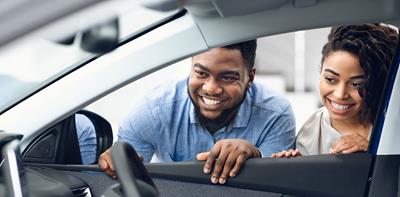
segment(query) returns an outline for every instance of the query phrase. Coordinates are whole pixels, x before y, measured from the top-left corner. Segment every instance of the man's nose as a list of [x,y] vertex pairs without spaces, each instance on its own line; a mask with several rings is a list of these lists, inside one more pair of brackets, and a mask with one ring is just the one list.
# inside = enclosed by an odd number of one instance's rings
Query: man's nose
[[222,88],[219,83],[215,79],[211,78],[205,82],[202,87],[203,91],[204,91],[208,94],[213,95],[221,94],[223,92]]
[[344,99],[348,97],[347,88],[346,84],[341,84],[337,85],[337,86],[334,92],[334,96],[338,99]]

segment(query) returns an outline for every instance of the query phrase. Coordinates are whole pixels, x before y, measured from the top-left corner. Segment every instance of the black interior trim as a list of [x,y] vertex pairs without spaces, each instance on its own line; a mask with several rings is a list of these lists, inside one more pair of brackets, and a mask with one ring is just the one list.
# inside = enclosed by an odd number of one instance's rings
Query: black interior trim
[[73,171],[82,171],[99,172],[104,173],[99,167],[97,164],[88,165],[78,164],[53,164],[37,163],[29,162],[25,162],[24,161],[25,165],[35,167],[45,167],[54,169],[58,170]]
[[400,178],[400,155],[377,155],[375,161],[374,170],[370,187],[369,196],[400,196],[399,186]]
[[32,141],[22,154],[24,162],[56,163],[57,164],[82,164],[79,143],[77,137],[75,121],[75,115],[71,115],[71,116],[65,119],[41,134],[41,135]]
[[[272,158],[252,159],[248,160],[237,177],[229,179],[225,185],[240,188],[281,193],[302,196],[336,196],[350,196],[348,197],[364,196],[364,194],[368,179],[368,174],[371,161],[371,156],[367,153],[355,153],[353,154],[325,155],[306,156],[291,158]],[[151,163],[146,166],[151,177],[182,181],[210,184],[210,175],[207,175],[202,172],[204,162],[194,161],[188,162],[166,163]]]

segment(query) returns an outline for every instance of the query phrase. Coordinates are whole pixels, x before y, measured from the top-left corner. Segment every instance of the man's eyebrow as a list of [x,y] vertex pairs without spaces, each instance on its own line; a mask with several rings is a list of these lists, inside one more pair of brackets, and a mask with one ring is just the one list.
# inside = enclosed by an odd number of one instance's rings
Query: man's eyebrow
[[[222,71],[218,74],[223,75],[230,74],[240,76],[240,73],[238,71],[226,70],[227,71]],[[210,72],[208,68],[205,66],[199,63],[195,63],[194,66],[206,71],[206,72]]]
[[195,63],[194,66],[195,67],[199,67],[199,68],[208,72],[209,70],[207,67],[199,63]]
[[240,73],[236,71],[224,71],[220,73],[222,74],[220,75],[230,75],[228,74],[240,76]]

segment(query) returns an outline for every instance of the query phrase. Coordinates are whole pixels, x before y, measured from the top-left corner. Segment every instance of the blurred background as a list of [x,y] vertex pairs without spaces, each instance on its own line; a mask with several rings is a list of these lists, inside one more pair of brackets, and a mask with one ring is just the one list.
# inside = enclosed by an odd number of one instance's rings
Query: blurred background
[[[257,71],[255,80],[274,90],[288,99],[291,103],[294,110],[298,130],[310,115],[319,108],[320,102],[318,90],[319,76],[319,70],[322,46],[327,40],[329,28],[317,29],[287,33],[270,36],[258,39],[258,46],[255,64]],[[78,33],[68,44],[59,42],[51,37],[41,37],[49,32],[57,35],[66,33],[56,25],[45,30],[41,33],[34,34],[18,43],[7,47],[7,50],[0,49],[0,110],[4,110],[8,106],[14,102],[39,88],[44,84],[76,68],[83,61],[95,54],[82,50]],[[156,86],[187,77],[189,73],[191,64],[190,59],[185,59],[134,82],[102,98],[86,107],[88,110],[96,112],[108,120],[111,124],[116,135],[119,124],[142,97]],[[120,40],[124,38],[153,22],[170,15],[172,13],[162,13],[123,3],[115,8],[115,12],[106,14],[119,16]],[[89,18],[98,16],[83,16],[78,14],[69,20],[58,22],[75,26],[78,20],[82,23],[87,23]],[[149,15],[146,19],[138,17],[144,14]],[[133,66],[135,66],[135,62],[127,62]],[[136,12],[129,12],[132,8]]]
[[[274,35],[258,39],[258,45],[255,65],[257,70],[255,81],[262,83],[285,97],[291,102],[295,114],[296,120],[297,130],[299,130],[301,125],[306,121],[308,117],[320,107],[320,103],[318,87],[319,81],[319,69],[321,58],[321,50],[323,45],[326,41],[330,28],[318,29]],[[191,60],[189,58],[158,71],[136,81],[89,105],[86,109],[97,112],[111,122],[115,135],[118,130],[118,125],[130,111],[137,101],[145,94],[152,90],[152,88],[170,81],[181,79],[187,77],[190,71]]]

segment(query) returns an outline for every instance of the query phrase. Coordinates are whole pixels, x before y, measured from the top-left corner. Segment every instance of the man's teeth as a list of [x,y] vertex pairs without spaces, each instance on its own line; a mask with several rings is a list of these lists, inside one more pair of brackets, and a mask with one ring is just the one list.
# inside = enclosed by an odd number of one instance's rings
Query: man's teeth
[[338,110],[345,110],[350,108],[352,106],[350,105],[343,105],[336,103],[332,101],[331,102],[331,103],[333,107],[334,108]]
[[215,105],[221,102],[221,100],[217,100],[209,99],[203,97],[203,99],[205,103],[205,104],[210,105]]

